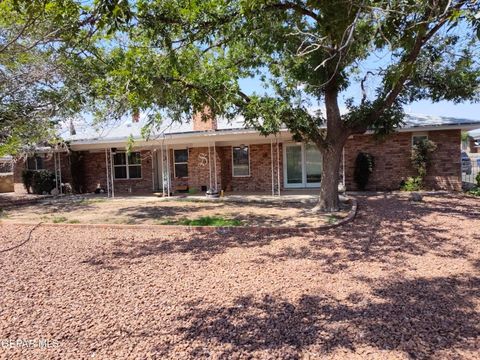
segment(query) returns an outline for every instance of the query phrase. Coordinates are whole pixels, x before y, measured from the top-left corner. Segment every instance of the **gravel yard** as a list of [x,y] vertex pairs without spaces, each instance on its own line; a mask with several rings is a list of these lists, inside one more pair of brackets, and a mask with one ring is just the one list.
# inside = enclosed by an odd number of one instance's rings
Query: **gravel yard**
[[[405,195],[382,195],[359,197],[359,211],[356,219],[347,225],[322,232],[300,236],[282,236],[236,230],[212,234],[145,229],[124,229],[62,226],[54,227],[40,226],[33,230],[30,241],[21,245],[33,226],[0,225],[0,358],[13,359],[147,358],[282,359],[308,358],[343,359],[478,359],[480,341],[480,199],[455,196],[425,196],[425,203],[410,203]],[[48,348],[8,346],[8,340],[46,339],[50,341]]]
[[10,208],[3,212],[3,218],[16,222],[45,222],[123,224],[174,224],[188,219],[192,220],[206,217],[221,218],[229,220],[236,220],[239,224],[247,226],[259,226],[314,227],[335,222],[348,215],[348,208],[334,215],[313,213],[309,210],[316,204],[312,203],[248,203],[212,201],[193,201],[180,198],[169,200],[150,196],[148,197],[128,197],[109,199],[102,197],[86,197],[51,199],[44,200],[41,203]]

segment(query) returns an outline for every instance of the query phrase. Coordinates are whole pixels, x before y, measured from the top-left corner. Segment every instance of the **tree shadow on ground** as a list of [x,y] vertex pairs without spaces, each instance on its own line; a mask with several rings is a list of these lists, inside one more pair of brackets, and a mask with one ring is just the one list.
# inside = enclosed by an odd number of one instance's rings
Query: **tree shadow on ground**
[[213,233],[209,232],[202,232],[194,230],[186,230],[182,236],[176,236],[172,235],[159,238],[155,238],[140,242],[135,242],[133,238],[119,240],[115,241],[110,249],[106,249],[86,259],[82,262],[90,265],[112,270],[121,265],[134,263],[140,261],[145,257],[178,254],[188,254],[196,261],[205,261],[234,247],[249,248],[268,246],[272,241],[276,241],[289,236],[288,234],[281,235],[269,233],[265,231],[247,230],[239,230],[234,228],[225,230],[219,230]]
[[[267,351],[270,356],[283,355],[298,358],[305,349],[311,354],[326,355],[338,348],[353,350],[368,347],[380,350],[392,350],[399,351],[412,358],[435,358],[436,353],[443,350],[451,351],[462,350],[474,351],[480,336],[480,318],[475,309],[475,303],[479,299],[480,277],[437,277],[437,278],[389,281],[372,289],[373,298],[364,299],[362,294],[354,293],[343,303],[324,296],[304,295],[294,302],[272,296],[257,299],[252,295],[238,298],[230,305],[205,305],[201,301],[186,305],[188,310],[178,318],[184,324],[177,329],[183,339],[195,345],[190,355],[196,357],[204,355],[197,350],[213,346],[221,348],[223,352],[220,358],[227,358],[239,353],[254,355],[259,351]],[[163,353],[169,353],[169,349],[165,348]]]
[[[143,206],[135,206],[123,207],[117,210],[114,216],[127,216],[136,220],[151,220],[155,221],[168,220],[172,218],[186,218],[193,219],[204,215],[213,216],[217,216],[239,220],[246,226],[285,226],[285,222],[292,219],[285,217],[282,213],[274,214],[267,212],[258,212],[258,210],[273,209],[284,211],[295,209],[303,210],[307,216],[313,216],[307,212],[314,206],[310,204],[290,203],[286,204],[278,203],[262,203],[212,202],[208,203],[202,202],[187,202],[183,205],[181,201],[174,205],[160,202],[159,203]],[[302,221],[302,217],[296,217],[294,227],[305,227],[312,226],[311,221]],[[324,219],[320,217],[319,224],[325,223]]]
[[262,253],[262,258],[254,261],[260,263],[269,259],[273,261],[286,261],[290,259],[310,259],[323,262],[324,271],[333,273],[345,269],[351,261],[369,261],[380,262],[391,265],[402,263],[410,255],[420,256],[431,253],[437,256],[456,258],[469,258],[470,252],[466,240],[454,235],[455,227],[451,223],[444,226],[440,217],[434,221],[425,219],[430,215],[447,217],[458,216],[458,226],[478,227],[480,232],[480,216],[472,218],[472,211],[468,206],[455,207],[457,197],[448,202],[435,198],[433,202],[413,203],[406,198],[401,198],[397,196],[376,196],[374,197],[358,197],[359,210],[355,220],[343,226],[322,232],[306,234],[304,238],[309,239],[309,246],[305,246],[294,248],[287,246],[279,251]]

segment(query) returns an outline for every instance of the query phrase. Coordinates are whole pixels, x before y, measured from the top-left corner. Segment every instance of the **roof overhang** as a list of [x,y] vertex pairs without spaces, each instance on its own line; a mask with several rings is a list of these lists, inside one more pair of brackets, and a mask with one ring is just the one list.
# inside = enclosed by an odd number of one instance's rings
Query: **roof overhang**
[[[157,148],[163,145],[167,145],[171,147],[179,146],[200,147],[215,143],[216,146],[239,144],[243,143],[248,144],[262,143],[279,140],[282,141],[291,140],[291,135],[288,131],[284,130],[275,136],[274,135],[266,136],[261,135],[258,131],[250,129],[244,129],[240,130],[223,130],[188,133],[168,134],[147,140],[140,138],[134,139],[134,148]],[[98,140],[74,141],[70,143],[70,148],[75,151],[94,150],[115,147],[126,147],[128,139],[107,139],[103,140]]]
[[[287,141],[291,140],[292,136],[288,130],[284,129],[277,135],[264,136],[254,129],[230,129],[226,130],[191,132],[168,134],[157,136],[148,140],[141,138],[134,138],[134,148],[156,148],[162,145],[167,145],[172,147],[179,146],[200,147],[215,143],[216,146],[240,144],[244,143],[248,144],[263,143],[271,141]],[[70,148],[75,151],[95,150],[116,147],[126,147],[128,140],[127,138],[113,138],[109,139],[79,140],[70,141]],[[429,126],[419,126],[397,129],[396,132],[409,132],[453,130],[457,130],[468,131],[480,128],[480,123],[472,123],[468,124],[433,125]]]

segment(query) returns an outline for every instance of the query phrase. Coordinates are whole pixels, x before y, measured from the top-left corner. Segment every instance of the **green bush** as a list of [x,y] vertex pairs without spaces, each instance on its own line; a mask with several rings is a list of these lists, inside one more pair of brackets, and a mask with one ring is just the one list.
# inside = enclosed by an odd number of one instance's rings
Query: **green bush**
[[357,156],[355,162],[354,176],[354,180],[356,183],[359,190],[365,190],[366,186],[368,183],[370,175],[373,171],[374,167],[374,160],[373,156],[367,153],[360,152]]
[[480,187],[480,171],[476,176],[476,184],[479,189]]
[[466,192],[470,195],[476,196],[480,196],[480,187],[476,187],[476,188],[471,189]]
[[33,193],[38,194],[42,194],[46,193],[49,194],[55,187],[55,175],[53,172],[46,170],[40,170],[36,171],[33,171],[32,186]]
[[417,172],[419,177],[423,179],[425,178],[428,169],[431,163],[431,158],[432,154],[437,148],[436,144],[431,141],[427,139],[424,139],[414,146],[412,153],[411,161],[414,168]]
[[426,138],[418,143],[414,146],[412,152],[411,161],[413,168],[417,171],[417,176],[411,177],[401,183],[401,190],[408,191],[418,191],[423,189],[424,185],[424,180],[427,174],[428,169],[431,163],[432,154],[437,148],[436,144]]
[[406,191],[418,191],[422,189],[423,187],[423,181],[422,177],[418,176],[416,177],[409,177],[406,181],[405,180],[401,186],[401,190]]
[[25,169],[26,170],[23,170],[21,175],[22,179],[22,182],[28,194],[30,194],[33,183],[33,179],[34,171]]

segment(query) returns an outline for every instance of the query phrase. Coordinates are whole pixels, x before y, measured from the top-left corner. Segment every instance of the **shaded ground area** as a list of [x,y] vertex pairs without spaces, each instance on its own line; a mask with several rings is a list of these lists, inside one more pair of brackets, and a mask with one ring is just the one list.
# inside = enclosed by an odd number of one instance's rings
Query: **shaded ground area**
[[286,226],[293,227],[318,226],[335,222],[348,215],[348,208],[338,213],[319,215],[310,211],[315,204],[309,203],[260,203],[216,202],[195,201],[186,199],[167,200],[151,196],[147,197],[127,197],[112,199],[92,196],[94,197],[73,197],[45,200],[40,203],[7,209],[3,214],[3,218],[17,222],[24,222],[89,223],[142,224],[181,224],[189,220],[201,219],[207,217],[219,218],[234,221],[237,225],[254,226]]
[[8,192],[6,193],[0,193],[0,208],[14,205],[19,204],[32,203],[49,197],[49,195],[22,194],[17,193],[13,192]]
[[33,231],[30,241],[10,251],[2,251],[22,242],[31,227],[4,224],[0,229],[0,261],[2,272],[0,279],[0,339],[54,339],[59,345],[48,349],[0,349],[0,358],[154,358],[203,359],[259,358],[390,359],[476,359],[480,344],[480,200],[472,198],[426,196],[424,203],[411,203],[403,196],[379,195],[359,198],[359,212],[355,221],[339,228],[300,237],[274,236],[267,233],[230,231],[208,234],[109,229],[48,228],[40,226]]

